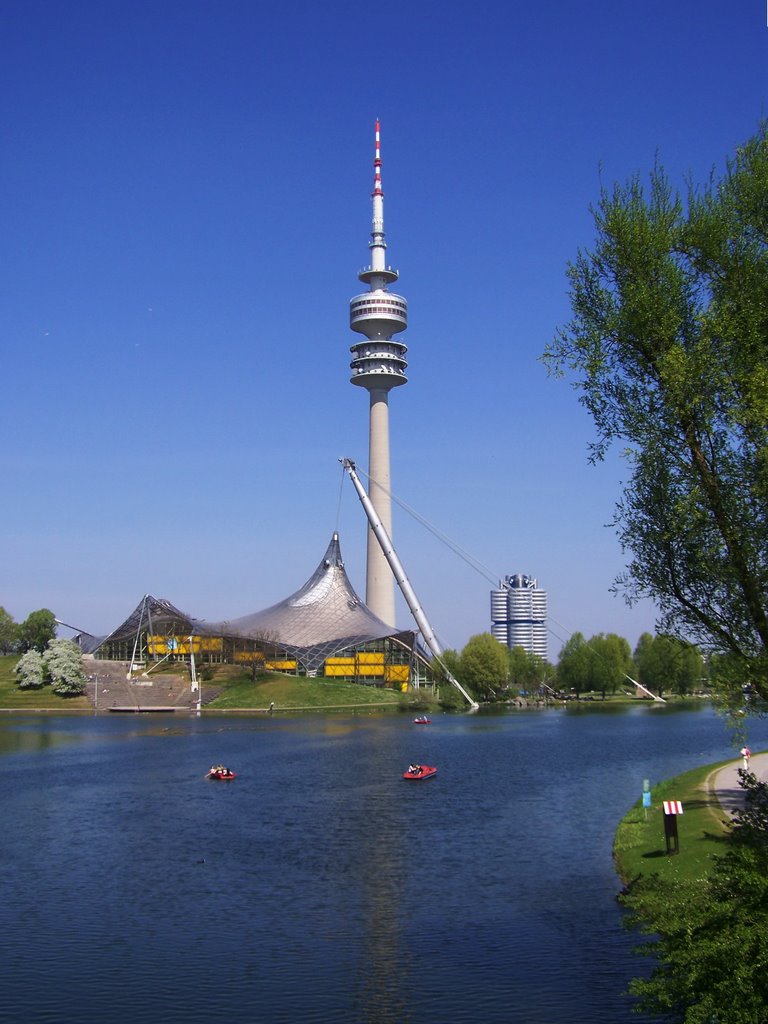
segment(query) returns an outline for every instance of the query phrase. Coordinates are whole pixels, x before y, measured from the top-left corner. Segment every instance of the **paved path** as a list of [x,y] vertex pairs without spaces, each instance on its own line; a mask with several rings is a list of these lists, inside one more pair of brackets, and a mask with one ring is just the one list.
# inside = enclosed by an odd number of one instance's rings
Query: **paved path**
[[[739,784],[738,771],[742,766],[742,758],[740,757],[713,773],[709,780],[709,787],[715,794],[723,810],[731,814],[744,806],[744,793]],[[768,781],[768,753],[753,754],[750,761],[750,770],[760,781]]]

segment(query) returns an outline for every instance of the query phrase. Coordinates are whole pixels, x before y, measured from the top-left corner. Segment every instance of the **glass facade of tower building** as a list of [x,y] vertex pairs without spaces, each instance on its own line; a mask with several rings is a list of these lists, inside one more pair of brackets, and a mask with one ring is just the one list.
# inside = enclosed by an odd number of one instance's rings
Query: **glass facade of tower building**
[[537,579],[525,574],[516,574],[505,577],[499,589],[491,591],[491,634],[508,648],[520,647],[547,660],[548,654],[547,633],[547,592],[538,588]]

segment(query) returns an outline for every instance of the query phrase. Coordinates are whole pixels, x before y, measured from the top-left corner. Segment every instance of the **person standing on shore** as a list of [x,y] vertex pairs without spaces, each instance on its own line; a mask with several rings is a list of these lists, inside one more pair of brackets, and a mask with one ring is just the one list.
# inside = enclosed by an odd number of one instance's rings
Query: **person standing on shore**
[[749,747],[745,745],[740,751],[740,753],[743,759],[743,771],[749,771],[750,766],[750,762],[751,752]]

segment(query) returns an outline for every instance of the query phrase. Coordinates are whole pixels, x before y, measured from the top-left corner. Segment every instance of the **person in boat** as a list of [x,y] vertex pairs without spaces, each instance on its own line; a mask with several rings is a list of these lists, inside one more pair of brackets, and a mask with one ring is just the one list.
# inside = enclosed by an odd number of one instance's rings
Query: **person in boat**
[[421,773],[422,769],[420,765],[411,764],[408,769],[409,773],[413,774],[417,774]]

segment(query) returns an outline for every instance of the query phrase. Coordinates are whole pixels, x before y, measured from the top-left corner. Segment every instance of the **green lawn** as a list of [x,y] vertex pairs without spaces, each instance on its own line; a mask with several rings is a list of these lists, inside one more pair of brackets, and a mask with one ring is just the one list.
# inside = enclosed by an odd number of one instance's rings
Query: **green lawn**
[[215,699],[205,705],[205,709],[213,711],[239,709],[267,710],[273,701],[277,712],[289,710],[338,709],[382,711],[389,709],[398,710],[403,702],[404,695],[399,691],[344,682],[339,682],[271,673],[254,681],[250,677],[236,676],[230,678],[219,677],[204,685],[224,689]]
[[[723,852],[726,816],[707,784],[711,775],[727,761],[698,768],[666,781],[651,785],[652,807],[644,810],[640,799],[621,821],[615,834],[614,853],[617,870],[622,880],[628,883],[640,876],[657,875],[660,881],[691,881],[705,876],[710,872],[712,855]],[[666,855],[662,801],[671,799],[683,801],[684,814],[678,817],[679,854]]]
[[54,694],[49,686],[44,686],[40,689],[19,689],[13,670],[19,659],[17,655],[0,655],[0,709],[9,710],[26,710],[53,709],[59,711],[84,710],[89,709],[93,706],[85,696],[80,697],[64,698]]

